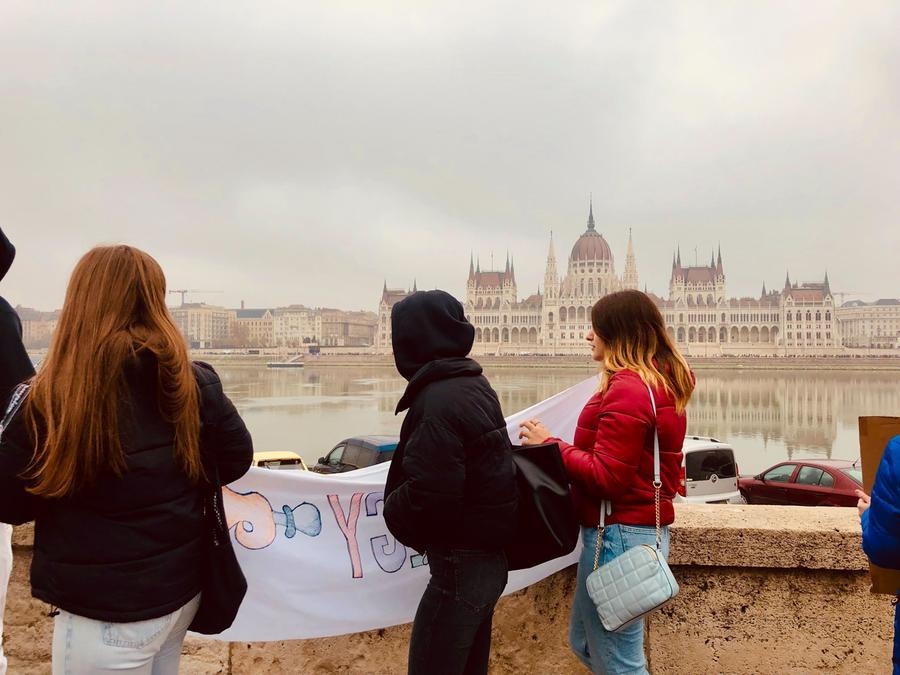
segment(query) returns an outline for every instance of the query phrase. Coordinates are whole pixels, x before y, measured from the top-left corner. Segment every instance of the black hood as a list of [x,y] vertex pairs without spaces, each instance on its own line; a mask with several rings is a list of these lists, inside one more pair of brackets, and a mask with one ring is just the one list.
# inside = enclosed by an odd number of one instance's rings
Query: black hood
[[465,318],[464,309],[460,302],[443,290],[417,291],[394,305],[391,312],[393,353],[398,372],[409,381],[424,365],[439,359],[465,357],[471,350],[474,340],[475,329]]
[[0,281],[6,276],[15,256],[15,248],[0,228]]

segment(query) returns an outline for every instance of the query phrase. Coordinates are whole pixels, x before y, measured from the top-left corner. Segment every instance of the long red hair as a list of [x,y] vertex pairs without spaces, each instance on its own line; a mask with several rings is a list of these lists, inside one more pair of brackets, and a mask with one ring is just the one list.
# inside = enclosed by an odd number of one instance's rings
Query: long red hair
[[100,473],[111,470],[119,476],[127,469],[119,431],[119,405],[124,392],[124,367],[145,351],[154,354],[157,367],[159,410],[165,420],[175,426],[175,457],[191,480],[197,481],[203,475],[199,449],[199,393],[185,342],[165,305],[166,281],[160,266],[149,254],[128,245],[95,247],[81,258],[73,272],[48,355],[34,378],[24,409],[25,423],[35,444],[34,458],[25,472],[31,493],[48,498],[63,498],[92,483]]

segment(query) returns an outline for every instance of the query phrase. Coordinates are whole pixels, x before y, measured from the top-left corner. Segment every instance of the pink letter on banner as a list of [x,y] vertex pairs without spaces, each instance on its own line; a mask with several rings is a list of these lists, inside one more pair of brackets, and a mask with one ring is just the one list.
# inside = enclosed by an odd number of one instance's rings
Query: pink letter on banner
[[352,575],[354,579],[363,577],[359,548],[356,533],[358,520],[360,513],[363,493],[352,493],[349,516],[345,517],[338,495],[334,494],[328,494],[328,500],[336,519],[338,525],[346,540],[352,568]]

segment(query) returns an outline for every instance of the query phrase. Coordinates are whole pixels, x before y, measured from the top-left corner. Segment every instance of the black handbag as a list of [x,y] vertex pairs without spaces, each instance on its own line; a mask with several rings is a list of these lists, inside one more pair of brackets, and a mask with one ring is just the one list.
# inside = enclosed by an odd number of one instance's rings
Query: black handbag
[[204,558],[201,569],[201,595],[198,611],[189,627],[190,631],[202,634],[213,635],[221,633],[233,624],[247,590],[247,583],[233,548],[225,517],[221,484],[215,461],[204,462],[204,468],[210,481],[203,489],[203,548]]
[[517,521],[514,536],[505,549],[510,570],[525,569],[568,554],[576,547],[579,530],[569,489],[569,482],[560,454],[558,444],[553,442],[530,446],[514,446],[512,455],[518,499]]

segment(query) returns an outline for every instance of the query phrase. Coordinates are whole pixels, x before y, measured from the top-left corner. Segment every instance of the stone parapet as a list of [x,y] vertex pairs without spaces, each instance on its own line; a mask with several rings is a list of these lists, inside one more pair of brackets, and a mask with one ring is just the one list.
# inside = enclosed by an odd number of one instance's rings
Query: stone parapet
[[670,562],[671,566],[700,566],[720,568],[791,568],[868,571],[868,563],[861,547],[861,532],[856,508],[820,508],[777,506],[685,504],[676,506],[676,523],[672,528]]
[[[893,612],[889,597],[869,594],[868,566],[860,548],[860,531],[855,509],[716,505],[679,505],[672,533],[670,562],[682,589],[678,597],[648,620],[647,650],[653,674],[793,674],[834,673],[863,675],[889,672]],[[332,638],[266,643],[224,643],[192,637],[186,641],[181,673],[193,674],[278,673],[388,675],[405,673],[409,625]],[[574,566],[499,601],[494,622],[491,674],[562,674],[586,672],[567,648],[567,625],[575,581]],[[31,528],[21,527],[14,534],[15,566],[8,599],[5,642],[12,674],[48,674],[52,620],[46,617],[46,606],[31,599],[26,575],[31,556]]]

